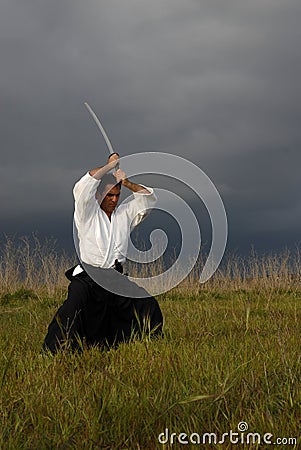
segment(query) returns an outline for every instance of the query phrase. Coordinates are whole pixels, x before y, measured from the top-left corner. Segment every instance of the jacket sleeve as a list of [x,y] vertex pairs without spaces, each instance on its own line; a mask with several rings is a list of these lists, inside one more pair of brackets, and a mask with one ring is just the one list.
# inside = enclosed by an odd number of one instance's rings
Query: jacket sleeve
[[94,213],[95,209],[98,205],[97,201],[95,197],[96,191],[100,181],[94,178],[87,172],[75,185],[73,190],[73,194],[75,202],[75,218],[80,221],[84,220],[88,220]]
[[145,219],[150,212],[155,206],[157,202],[157,198],[152,188],[141,185],[147,189],[151,193],[143,193],[135,192],[127,204],[127,213],[131,221],[131,231]]

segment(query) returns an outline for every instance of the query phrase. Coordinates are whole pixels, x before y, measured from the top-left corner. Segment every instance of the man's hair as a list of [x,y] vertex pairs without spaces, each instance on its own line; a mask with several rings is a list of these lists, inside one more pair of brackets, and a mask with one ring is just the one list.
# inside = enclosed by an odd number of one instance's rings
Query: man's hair
[[[116,179],[113,174],[109,173],[106,173],[101,179],[99,184],[97,188],[97,192],[102,195],[105,194],[105,196],[108,192],[108,191],[117,186],[121,188],[122,183],[121,182],[117,182]],[[108,187],[108,186],[110,186],[109,190]]]

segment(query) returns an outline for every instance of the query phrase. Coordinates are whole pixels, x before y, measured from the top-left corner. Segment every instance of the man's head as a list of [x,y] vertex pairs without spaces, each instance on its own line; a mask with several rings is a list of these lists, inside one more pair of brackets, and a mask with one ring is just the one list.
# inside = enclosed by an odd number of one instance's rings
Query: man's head
[[102,210],[110,217],[112,213],[115,209],[117,205],[120,196],[121,186],[121,182],[117,183],[115,177],[111,174],[105,174],[101,180],[97,189],[96,198]]

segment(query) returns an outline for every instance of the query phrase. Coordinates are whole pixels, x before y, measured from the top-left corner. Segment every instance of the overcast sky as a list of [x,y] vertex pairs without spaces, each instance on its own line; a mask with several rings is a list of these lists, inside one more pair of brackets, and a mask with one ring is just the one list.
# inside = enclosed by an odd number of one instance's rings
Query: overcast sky
[[0,189],[1,218],[0,233],[25,235],[33,232],[58,238],[61,245],[68,247],[72,241],[72,187],[82,174],[93,167],[104,163],[107,153],[104,142],[82,103],[88,101],[101,118],[115,148],[125,155],[141,152],[166,152],[186,158],[203,169],[219,190],[227,212],[229,225],[229,249],[244,251],[253,245],[259,250],[275,250],[300,243],[301,213],[300,187],[301,97],[300,80],[301,0],[109,0],[0,0],[0,42],[1,56],[0,89],[1,156]]

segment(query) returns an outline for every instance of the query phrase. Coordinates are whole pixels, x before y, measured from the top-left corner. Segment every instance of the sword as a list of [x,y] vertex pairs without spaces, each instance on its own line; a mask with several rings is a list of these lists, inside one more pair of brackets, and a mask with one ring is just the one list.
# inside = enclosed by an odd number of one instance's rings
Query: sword
[[[84,104],[87,109],[92,117],[96,125],[100,131],[104,139],[110,154],[110,155],[115,154],[119,155],[118,153],[114,151],[113,147],[106,133],[106,132],[99,119],[93,110],[87,102],[84,103]],[[119,168],[119,163],[115,166],[116,170],[120,169]]]

